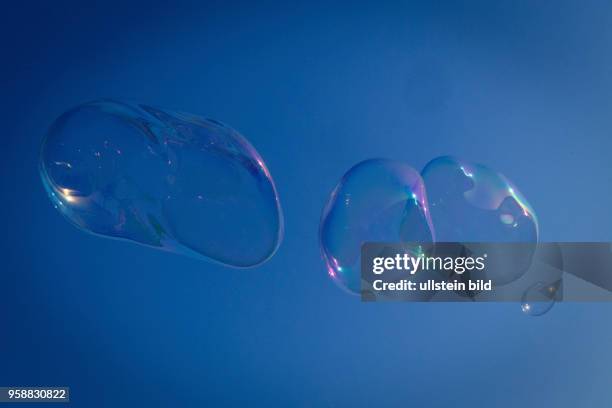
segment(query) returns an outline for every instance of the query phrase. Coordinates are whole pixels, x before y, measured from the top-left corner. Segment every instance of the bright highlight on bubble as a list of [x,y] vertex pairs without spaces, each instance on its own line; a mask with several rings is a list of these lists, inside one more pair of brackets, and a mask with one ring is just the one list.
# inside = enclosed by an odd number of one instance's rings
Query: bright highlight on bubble
[[277,192],[271,176],[262,158],[248,141],[233,129],[216,121],[185,113],[174,112],[139,104],[103,100],[80,105],[59,117],[52,126],[42,144],[40,170],[43,183],[56,208],[79,228],[102,236],[123,239],[174,252],[202,258],[237,267],[255,266],[269,259],[279,246],[283,235],[283,217]]

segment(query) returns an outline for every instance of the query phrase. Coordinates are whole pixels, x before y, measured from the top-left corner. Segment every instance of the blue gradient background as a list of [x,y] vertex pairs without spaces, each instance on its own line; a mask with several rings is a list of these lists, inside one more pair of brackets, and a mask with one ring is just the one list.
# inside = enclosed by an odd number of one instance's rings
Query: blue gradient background
[[[69,385],[72,390],[72,407],[294,406],[299,407],[609,407],[612,403],[611,304],[559,304],[540,319],[523,315],[518,304],[364,304],[335,287],[326,274],[316,239],[320,212],[329,192],[347,168],[363,159],[379,156],[407,160],[418,169],[436,155],[453,154],[493,166],[516,182],[538,213],[543,240],[612,240],[611,148],[612,102],[612,5],[603,1],[554,1],[346,3],[179,3],[155,2],[16,2],[4,5],[0,18],[2,125],[2,263],[0,267],[0,385]],[[124,98],[195,113],[227,122],[247,136],[264,157],[276,181],[286,216],[286,238],[275,258],[256,270],[234,270],[138,246],[87,235],[68,224],[46,198],[36,171],[40,140],[53,119],[75,104],[101,97]]]

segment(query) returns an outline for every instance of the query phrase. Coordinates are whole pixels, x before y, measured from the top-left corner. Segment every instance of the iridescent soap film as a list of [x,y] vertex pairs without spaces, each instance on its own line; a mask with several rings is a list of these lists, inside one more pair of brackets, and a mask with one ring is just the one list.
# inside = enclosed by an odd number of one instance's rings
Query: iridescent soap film
[[[534,211],[517,187],[504,175],[485,166],[449,156],[432,159],[421,172],[427,191],[427,196],[438,242],[463,242],[468,249],[470,242],[515,242],[538,243],[538,222]],[[490,275],[483,278],[494,278],[498,285],[513,282],[522,276],[531,264],[531,258],[521,249],[515,256],[507,251],[502,254],[490,253],[488,268],[495,276]],[[501,247],[490,246],[492,251]]]
[[438,241],[455,242],[468,241],[477,242],[536,242],[538,237],[538,223],[534,211],[516,186],[504,175],[483,165],[471,163],[451,156],[443,156],[431,160],[424,168],[421,173],[426,186],[428,199],[437,234]]
[[[534,211],[519,190],[507,177],[485,166],[447,156],[434,159],[426,165],[420,175],[406,163],[380,159],[361,162],[347,172],[332,192],[324,208],[320,226],[320,245],[329,275],[342,287],[353,293],[358,293],[369,285],[362,285],[360,270],[360,249],[364,242],[391,242],[395,243],[426,242],[460,243],[467,256],[474,249],[477,253],[476,243],[513,242],[534,243],[532,251],[531,246],[507,247],[502,250],[500,246],[490,246],[486,273],[467,272],[460,276],[441,276],[447,280],[493,279],[499,287],[522,278],[532,263],[532,258],[538,238],[538,223]],[[411,276],[412,280],[441,278],[439,276],[419,274]],[[476,297],[479,292],[454,294],[463,298]],[[408,247],[407,251],[418,252],[418,248]],[[386,275],[387,282],[396,279]],[[426,296],[417,300],[427,300]],[[447,245],[442,248],[454,248]]]
[[323,211],[320,226],[320,245],[329,276],[342,287],[355,294],[361,292],[360,261],[361,245],[365,242],[388,242],[433,241],[434,233],[428,209],[424,185],[418,172],[405,163],[391,160],[376,159],[362,162],[349,169],[333,190]]
[[202,258],[237,267],[248,267],[260,264],[270,258],[279,246],[283,233],[283,217],[276,188],[264,161],[251,144],[235,130],[219,122],[190,114],[174,112],[145,105],[103,100],[80,105],[59,117],[51,127],[43,142],[40,159],[40,172],[43,183],[55,207],[75,225],[82,229],[102,236],[123,239],[170,251]]

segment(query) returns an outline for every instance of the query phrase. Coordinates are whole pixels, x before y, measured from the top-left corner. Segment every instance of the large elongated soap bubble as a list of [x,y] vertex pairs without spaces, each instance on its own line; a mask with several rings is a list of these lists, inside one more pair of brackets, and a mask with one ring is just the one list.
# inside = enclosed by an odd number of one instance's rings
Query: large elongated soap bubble
[[353,293],[361,293],[360,259],[361,245],[365,242],[432,242],[434,234],[427,203],[423,181],[417,171],[404,163],[390,160],[375,159],[362,162],[349,169],[332,192],[323,212],[320,227],[320,244],[329,275],[342,287]]
[[60,116],[52,126],[42,144],[40,171],[43,183],[54,205],[75,225],[87,231],[107,237],[125,239],[158,248],[199,257],[237,267],[248,267],[262,263],[272,256],[278,247],[283,235],[283,218],[278,196],[273,180],[262,158],[248,141],[232,128],[215,121],[190,114],[173,112],[144,105],[104,100],[81,105]]

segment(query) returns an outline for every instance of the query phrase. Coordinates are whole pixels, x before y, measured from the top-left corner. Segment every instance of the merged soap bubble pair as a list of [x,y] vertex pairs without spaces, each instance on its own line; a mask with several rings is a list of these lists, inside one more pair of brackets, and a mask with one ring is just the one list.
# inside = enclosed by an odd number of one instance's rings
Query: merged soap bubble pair
[[44,140],[41,153],[40,170],[44,186],[55,205],[73,224],[87,231],[108,237],[130,240],[150,246],[215,261],[235,267],[256,266],[271,257],[278,247],[283,235],[283,218],[278,196],[273,180],[262,158],[248,141],[233,129],[216,121],[185,113],[172,112],[145,105],[103,100],[80,105],[57,119]]
[[[444,156],[432,160],[425,166],[420,174],[408,165],[398,161],[378,159],[361,162],[349,170],[334,189],[323,211],[320,227],[320,244],[329,275],[342,287],[353,293],[361,293],[360,259],[361,243],[371,242],[538,242],[538,222],[534,211],[515,185],[503,175],[485,166],[471,163],[454,157]],[[497,271],[496,282],[505,283],[515,280],[525,271],[530,260],[523,257],[506,257],[489,257],[490,260],[503,259],[498,265],[488,265]]]

